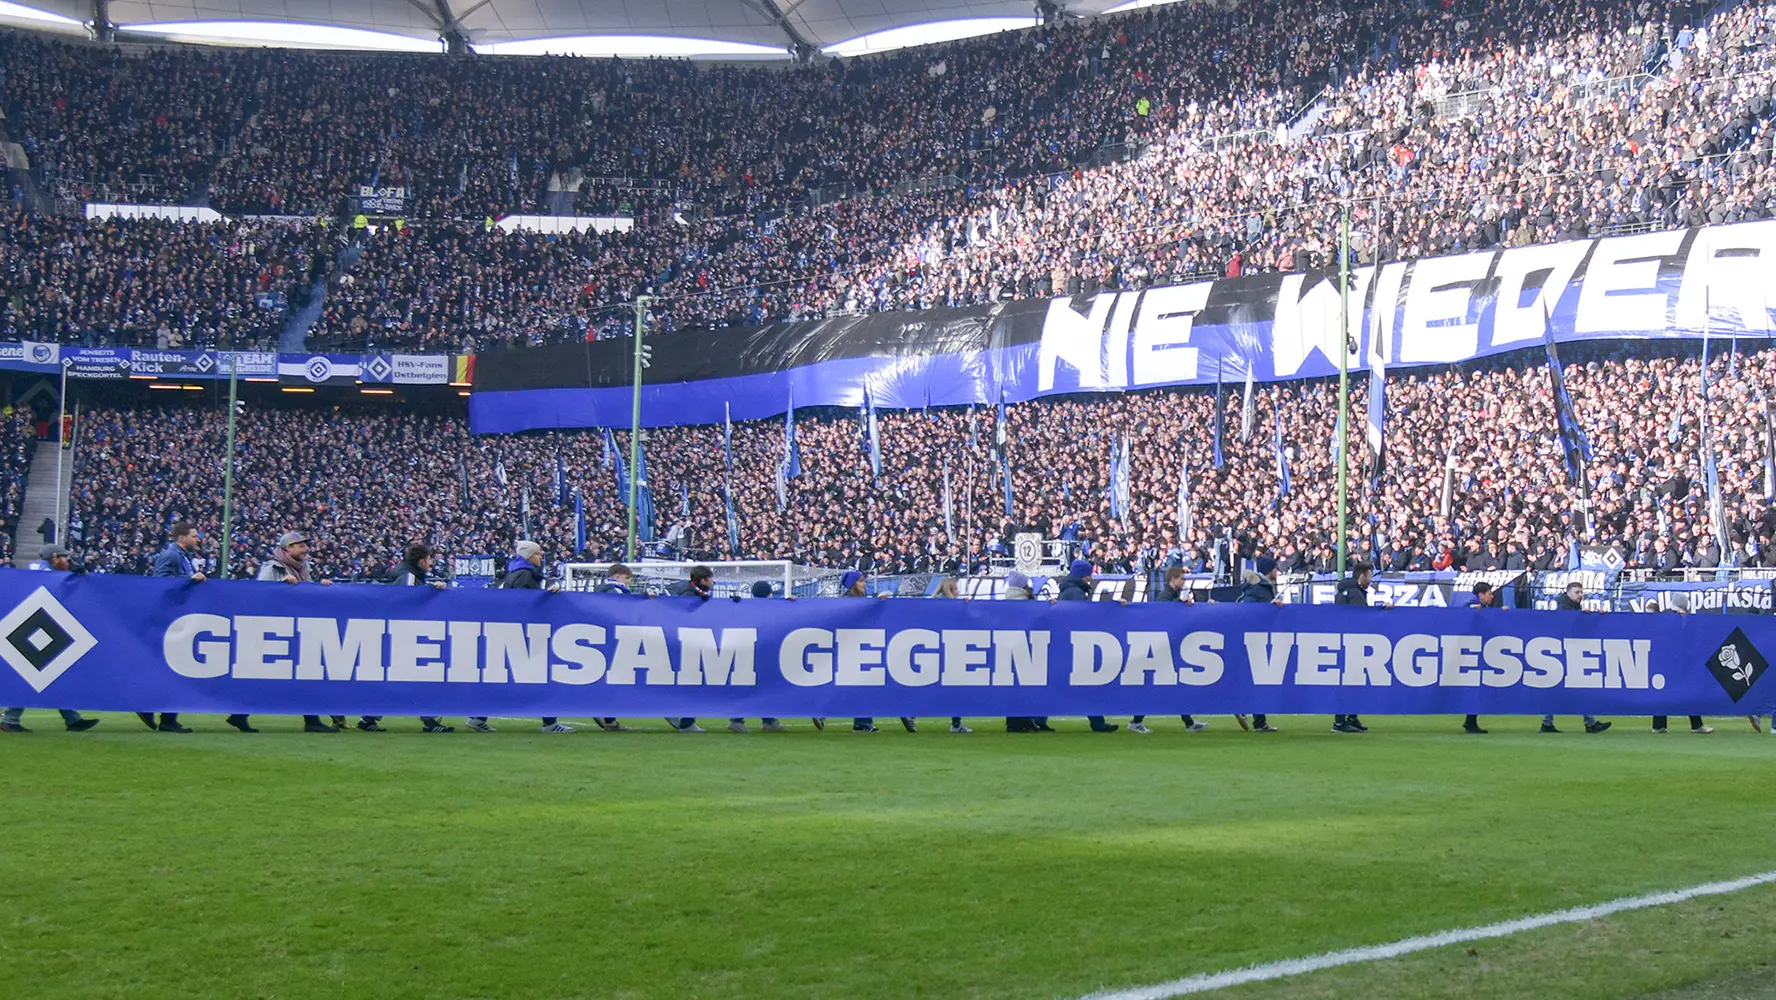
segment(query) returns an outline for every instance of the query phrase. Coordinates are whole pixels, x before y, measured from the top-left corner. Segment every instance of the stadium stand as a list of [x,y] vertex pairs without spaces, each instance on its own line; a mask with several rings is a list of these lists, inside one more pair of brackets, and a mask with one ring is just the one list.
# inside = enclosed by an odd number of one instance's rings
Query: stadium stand
[[[704,69],[669,61],[467,60],[301,53],[169,58],[168,77],[200,90],[255,74],[252,98],[191,101],[192,114],[236,119],[206,128],[215,204],[229,211],[328,214],[355,183],[412,184],[411,226],[382,229],[332,287],[314,346],[440,349],[621,335],[634,294],[652,289],[655,321],[666,331],[1140,286],[1205,274],[1306,269],[1331,263],[1337,198],[1361,198],[1354,240],[1363,261],[1771,216],[1771,6],[1732,5],[1702,22],[1687,3],[1597,2],[1549,10],[1533,3],[1335,4],[1302,1],[1273,17],[1181,5],[806,70]],[[87,48],[9,35],[8,105],[31,134],[64,125],[98,133],[109,150],[154,107],[155,83],[107,113],[64,110],[79,73],[122,74],[130,61]],[[488,229],[485,216],[543,205],[551,177],[585,177],[586,202],[634,208],[640,218],[628,232],[516,236]],[[80,160],[34,143],[55,176],[88,175]],[[145,143],[149,164],[111,168],[124,178],[165,175],[157,143]],[[125,269],[128,257],[98,250],[89,271]],[[583,87],[584,105],[554,103]]]
[[[780,420],[735,425],[735,500],[742,546],[730,552],[726,543],[720,427],[660,428],[646,438],[658,535],[677,535],[688,558],[782,558],[883,572],[969,572],[1023,529],[1084,541],[1094,563],[1126,573],[1166,565],[1207,566],[1213,540],[1231,530],[1245,552],[1276,552],[1287,569],[1325,568],[1332,556],[1336,384],[1308,382],[1257,387],[1254,424],[1269,429],[1280,414],[1295,485],[1280,495],[1268,430],[1241,441],[1239,399],[1226,400],[1223,468],[1212,463],[1214,393],[1168,390],[1037,402],[1009,407],[1016,522],[1007,523],[991,469],[992,411],[881,412],[882,478],[871,483],[855,412],[800,415],[797,429],[804,471],[778,509],[775,474],[783,446]],[[526,525],[554,558],[605,562],[619,555],[624,529],[622,501],[599,434],[578,432],[475,438],[454,418],[393,416],[373,409],[255,409],[242,421],[236,564],[244,572],[291,523],[316,528],[322,567],[341,577],[368,575],[417,537],[450,554],[504,553]],[[1374,490],[1367,448],[1351,450],[1353,549],[1388,569],[1564,568],[1574,539],[1573,490],[1559,464],[1548,375],[1539,355],[1530,353],[1444,370],[1390,373],[1385,468]],[[1776,513],[1764,500],[1762,433],[1744,419],[1776,371],[1776,353],[1763,348],[1713,358],[1710,396],[1731,553],[1716,546],[1698,466],[1700,366],[1697,350],[1640,346],[1572,351],[1566,380],[1592,443],[1597,544],[1617,544],[1632,567],[1776,566]],[[157,407],[100,410],[85,418],[75,479],[76,548],[92,568],[131,571],[163,544],[164,526],[189,516],[217,536],[220,489],[211,466],[189,456],[221,454],[225,416],[216,409]],[[1121,432],[1137,439],[1127,527],[1111,519],[1107,494],[1112,436]],[[1192,471],[1195,537],[1177,538],[1177,479],[1186,461]],[[583,491],[588,547],[574,553],[574,511],[555,484],[558,457],[566,494]],[[950,462],[953,531],[945,533],[942,496],[945,459]],[[1446,461],[1454,461],[1449,517],[1439,517]],[[1352,394],[1352,425],[1360,427],[1366,401],[1360,388]]]

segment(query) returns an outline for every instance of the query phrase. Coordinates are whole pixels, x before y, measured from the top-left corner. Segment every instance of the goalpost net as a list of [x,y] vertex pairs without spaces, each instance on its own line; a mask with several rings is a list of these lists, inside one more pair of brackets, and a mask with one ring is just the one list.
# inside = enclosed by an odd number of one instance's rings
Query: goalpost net
[[[687,580],[692,566],[708,566],[714,572],[712,595],[719,597],[751,597],[754,582],[763,581],[771,586],[773,597],[795,596],[799,598],[839,596],[844,571],[802,566],[789,561],[766,560],[691,562],[650,560],[624,564],[634,573],[630,588],[637,593],[664,595],[674,583]],[[612,563],[568,563],[562,565],[564,591],[590,592],[607,580]]]

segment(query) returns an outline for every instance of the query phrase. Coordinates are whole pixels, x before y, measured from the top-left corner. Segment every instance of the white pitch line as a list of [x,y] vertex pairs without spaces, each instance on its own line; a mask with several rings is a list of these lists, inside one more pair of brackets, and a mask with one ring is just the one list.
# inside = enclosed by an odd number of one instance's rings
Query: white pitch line
[[1581,922],[1624,912],[1678,903],[1701,897],[1726,894],[1776,882],[1776,869],[1732,880],[1713,882],[1677,890],[1630,897],[1475,927],[1450,930],[1384,944],[1337,951],[1210,974],[1197,975],[1148,986],[1091,993],[1079,1000],[1159,1000],[1296,976],[1325,969],[1392,958],[1441,947],[1506,936],[1555,925]]

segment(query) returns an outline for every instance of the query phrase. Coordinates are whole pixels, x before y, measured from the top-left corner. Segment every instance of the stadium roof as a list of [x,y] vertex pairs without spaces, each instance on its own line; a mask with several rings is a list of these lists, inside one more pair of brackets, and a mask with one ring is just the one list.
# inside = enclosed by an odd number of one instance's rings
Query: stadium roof
[[[884,46],[870,44],[869,38],[891,30],[910,44],[1033,24],[1035,6],[1032,0],[107,0],[109,20],[121,29],[153,31],[192,40],[223,40],[233,26],[295,25],[376,33],[356,40],[340,32],[340,47],[435,48],[441,35],[454,26],[481,51],[541,51],[545,46],[510,44],[556,39],[555,50],[570,49],[560,40],[590,37],[692,39],[731,44],[698,54],[662,43],[657,54],[773,55],[798,42],[822,49],[854,53]],[[11,0],[0,8],[23,6],[78,23],[94,19],[95,0]],[[1089,15],[1155,0],[1065,0],[1061,5],[1070,14]],[[263,32],[263,43],[291,41]],[[253,35],[236,33],[229,41],[251,41]],[[317,40],[336,33],[323,30],[314,34]],[[904,31],[924,26],[931,31]]]

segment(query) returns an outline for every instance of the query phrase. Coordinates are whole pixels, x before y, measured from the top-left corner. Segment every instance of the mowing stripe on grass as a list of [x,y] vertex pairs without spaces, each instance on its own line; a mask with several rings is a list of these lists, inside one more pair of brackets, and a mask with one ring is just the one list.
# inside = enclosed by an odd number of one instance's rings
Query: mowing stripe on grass
[[1622,898],[1599,904],[1572,908],[1486,925],[1445,931],[1384,944],[1323,953],[1307,957],[1260,964],[1241,969],[1193,976],[1148,986],[1095,992],[1080,1000],[1158,1000],[1296,976],[1330,968],[1392,958],[1449,945],[1502,937],[1554,925],[1582,922],[1622,912],[1678,903],[1701,897],[1726,894],[1776,882],[1776,869],[1731,880],[1707,883],[1683,889]]

